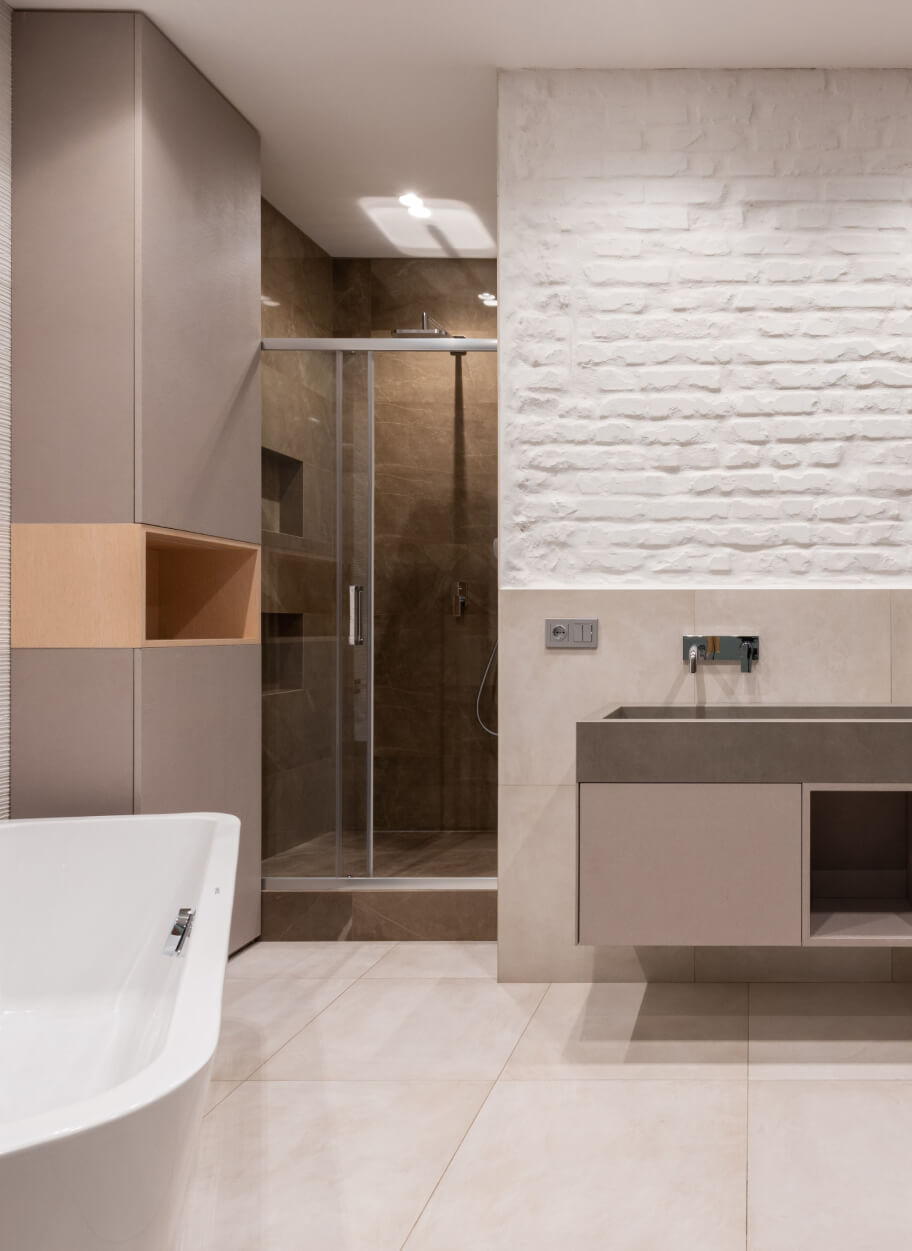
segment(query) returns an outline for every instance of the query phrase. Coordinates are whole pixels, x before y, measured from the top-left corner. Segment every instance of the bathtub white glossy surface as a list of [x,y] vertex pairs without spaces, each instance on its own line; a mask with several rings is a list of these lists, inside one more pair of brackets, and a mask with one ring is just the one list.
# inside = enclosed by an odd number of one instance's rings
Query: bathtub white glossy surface
[[[193,1156],[211,1060],[217,1042],[239,835],[238,819],[220,814],[181,815],[10,822],[0,827],[0,1247],[42,1251],[171,1251]],[[196,909],[193,928],[180,958],[163,954],[166,938],[181,906]]]

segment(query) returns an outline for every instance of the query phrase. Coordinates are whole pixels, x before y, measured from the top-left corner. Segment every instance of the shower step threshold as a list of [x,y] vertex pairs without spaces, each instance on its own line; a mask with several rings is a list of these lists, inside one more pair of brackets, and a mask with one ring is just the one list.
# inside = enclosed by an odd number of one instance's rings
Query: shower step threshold
[[262,939],[266,941],[483,941],[497,938],[497,882],[496,878],[303,879],[265,879],[262,901]]

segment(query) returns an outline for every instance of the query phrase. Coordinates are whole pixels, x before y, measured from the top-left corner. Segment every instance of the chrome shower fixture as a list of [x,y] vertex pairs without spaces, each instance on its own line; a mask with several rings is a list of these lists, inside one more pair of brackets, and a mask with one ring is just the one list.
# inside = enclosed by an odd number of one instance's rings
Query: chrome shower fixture
[[460,337],[464,336],[451,336],[447,330],[435,319],[424,311],[421,316],[421,328],[392,329],[392,336],[411,338],[439,338]]

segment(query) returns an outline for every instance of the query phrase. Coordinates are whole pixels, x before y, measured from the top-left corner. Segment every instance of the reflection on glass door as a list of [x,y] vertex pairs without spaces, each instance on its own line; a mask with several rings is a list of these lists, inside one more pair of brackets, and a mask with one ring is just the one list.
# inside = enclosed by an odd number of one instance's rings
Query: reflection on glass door
[[339,437],[337,534],[339,538],[338,589],[337,759],[338,875],[361,877],[372,875],[372,796],[373,570],[373,446],[372,409],[373,359],[370,353],[343,352],[338,353]]

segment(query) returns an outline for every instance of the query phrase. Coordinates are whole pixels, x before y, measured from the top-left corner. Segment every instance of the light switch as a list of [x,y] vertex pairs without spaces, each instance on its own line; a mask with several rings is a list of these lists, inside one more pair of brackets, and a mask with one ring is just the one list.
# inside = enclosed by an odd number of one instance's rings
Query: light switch
[[579,649],[592,650],[598,647],[598,619],[548,619],[546,623],[545,640],[547,649]]

